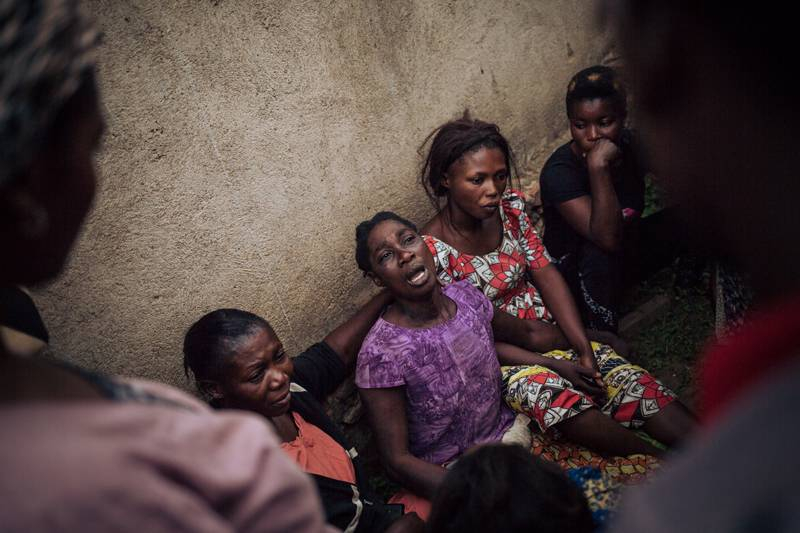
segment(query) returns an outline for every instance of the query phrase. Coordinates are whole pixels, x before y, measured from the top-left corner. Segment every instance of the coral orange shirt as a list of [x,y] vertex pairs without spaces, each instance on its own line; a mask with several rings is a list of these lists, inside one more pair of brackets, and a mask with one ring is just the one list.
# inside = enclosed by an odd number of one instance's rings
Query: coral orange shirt
[[342,446],[318,427],[305,421],[297,412],[292,412],[293,419],[298,429],[298,437],[292,441],[281,444],[281,448],[305,472],[356,485],[356,477],[353,463],[350,457]]

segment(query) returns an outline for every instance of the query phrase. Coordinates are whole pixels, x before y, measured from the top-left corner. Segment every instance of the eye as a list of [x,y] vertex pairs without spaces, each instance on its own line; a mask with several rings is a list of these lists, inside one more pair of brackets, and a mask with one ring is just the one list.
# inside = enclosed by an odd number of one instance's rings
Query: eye
[[614,124],[615,121],[612,119],[604,119],[606,120],[602,120],[599,125],[602,127],[608,127]]
[[484,180],[484,178],[479,176],[468,179],[470,182],[471,183],[475,185],[480,185]]
[[496,178],[499,181],[506,181],[507,177],[508,179],[508,174],[506,173],[501,173],[497,175]]
[[265,367],[261,366],[263,367],[260,367],[252,374],[248,380],[251,383],[256,384],[260,383],[263,377],[265,369]]
[[581,123],[573,123],[573,127],[579,130],[581,130],[585,128],[585,124]]
[[404,237],[402,241],[404,245],[407,245],[413,243],[416,239],[416,235],[412,233],[410,233],[405,236]]
[[391,252],[387,250],[379,254],[378,258],[378,262],[379,264],[383,264],[390,258],[392,254]]
[[285,350],[281,350],[273,357],[273,361],[277,362],[282,361],[287,357]]

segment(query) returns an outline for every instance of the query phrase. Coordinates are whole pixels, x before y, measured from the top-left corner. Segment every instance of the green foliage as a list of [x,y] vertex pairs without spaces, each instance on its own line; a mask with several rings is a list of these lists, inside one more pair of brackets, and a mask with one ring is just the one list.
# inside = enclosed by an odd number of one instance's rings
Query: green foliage
[[713,333],[714,323],[714,314],[710,299],[707,293],[707,274],[695,287],[683,288],[672,287],[678,267],[674,266],[663,271],[650,280],[640,285],[633,297],[639,301],[645,301],[658,294],[670,293],[672,302],[666,313],[655,322],[639,331],[629,342],[636,352],[632,358],[638,364],[650,371],[678,394],[684,402],[691,407],[694,399],[694,386],[698,354]]
[[645,178],[644,210],[642,216],[645,217],[650,215],[662,209],[665,205],[662,192],[655,182],[652,174],[648,173]]

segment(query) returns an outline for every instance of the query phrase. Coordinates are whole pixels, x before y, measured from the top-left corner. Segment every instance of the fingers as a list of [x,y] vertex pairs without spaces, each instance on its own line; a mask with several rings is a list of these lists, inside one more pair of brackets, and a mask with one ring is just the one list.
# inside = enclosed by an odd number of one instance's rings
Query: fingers
[[605,400],[605,385],[602,380],[600,373],[592,369],[591,370],[581,366],[576,365],[576,372],[579,379],[573,384],[576,388],[589,395],[598,403],[603,403]]
[[580,375],[576,383],[574,383],[575,386],[594,396],[604,393],[603,387],[599,384],[593,378],[588,376]]
[[584,366],[576,366],[576,370],[579,374],[582,379],[586,381],[597,382],[601,377],[600,373],[596,369],[592,368],[588,368]]

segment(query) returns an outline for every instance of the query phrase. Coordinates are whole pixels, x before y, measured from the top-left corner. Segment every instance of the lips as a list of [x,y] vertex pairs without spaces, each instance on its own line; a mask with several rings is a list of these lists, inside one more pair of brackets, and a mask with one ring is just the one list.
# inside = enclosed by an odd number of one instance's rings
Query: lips
[[291,397],[290,391],[287,386],[287,390],[277,399],[270,402],[272,406],[277,407],[284,407],[288,405]]
[[488,204],[480,207],[485,210],[492,211],[496,210],[499,206],[499,203],[495,203],[491,204]]
[[410,285],[414,287],[419,287],[425,284],[428,280],[430,273],[428,269],[423,265],[419,265],[411,269],[406,277],[406,282]]

